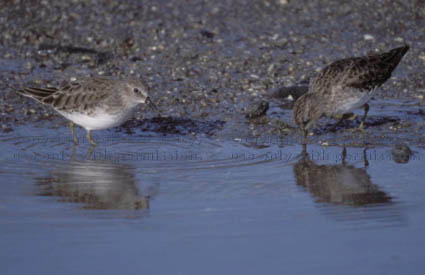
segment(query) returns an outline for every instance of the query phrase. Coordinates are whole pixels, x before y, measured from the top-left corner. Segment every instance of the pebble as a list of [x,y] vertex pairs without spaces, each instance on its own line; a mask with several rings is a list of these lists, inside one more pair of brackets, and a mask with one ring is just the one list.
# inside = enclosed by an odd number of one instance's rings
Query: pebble
[[366,41],[370,40],[374,40],[375,39],[374,36],[373,36],[369,34],[365,34],[364,36],[364,40],[368,40]]
[[393,159],[396,163],[407,163],[409,160],[412,153],[410,149],[407,145],[403,144],[395,144],[392,149],[392,153]]
[[261,116],[266,114],[266,113],[269,108],[269,103],[266,101],[262,100],[262,101],[252,104],[252,105],[248,110],[246,113],[246,118],[251,119],[257,118]]

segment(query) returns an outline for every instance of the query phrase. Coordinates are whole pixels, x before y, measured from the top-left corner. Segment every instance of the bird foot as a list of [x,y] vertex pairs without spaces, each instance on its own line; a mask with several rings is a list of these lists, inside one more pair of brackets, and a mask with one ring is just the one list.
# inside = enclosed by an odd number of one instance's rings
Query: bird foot
[[87,140],[89,141],[91,145],[96,146],[97,145],[93,139],[91,138]]
[[78,145],[78,140],[74,135],[73,140],[75,146]]

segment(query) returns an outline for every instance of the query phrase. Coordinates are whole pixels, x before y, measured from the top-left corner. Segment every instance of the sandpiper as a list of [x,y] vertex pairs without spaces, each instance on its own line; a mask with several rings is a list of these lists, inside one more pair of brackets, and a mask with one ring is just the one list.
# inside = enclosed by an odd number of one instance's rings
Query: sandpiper
[[364,123],[369,109],[368,101],[373,95],[376,88],[380,86],[391,77],[391,73],[397,66],[410,47],[406,45],[381,54],[359,57],[355,57],[338,60],[325,67],[310,83],[309,91],[298,99],[294,105],[293,116],[296,123],[304,132],[304,143],[306,143],[307,132],[309,128],[313,127],[317,120],[323,116],[331,116],[348,113],[352,110],[363,106],[365,111],[359,129],[363,130]]
[[18,91],[22,95],[32,98],[41,103],[50,106],[59,113],[70,121],[69,126],[71,128],[74,144],[78,144],[74,129],[74,123],[86,129],[87,134],[86,137],[92,145],[96,144],[89,133],[93,130],[100,130],[118,126],[127,120],[132,114],[136,107],[141,103],[150,103],[154,109],[155,107],[148,96],[148,86],[140,79],[133,78],[123,79],[91,78],[85,78],[80,81],[70,82],[63,85],[57,88],[40,88],[28,87]]

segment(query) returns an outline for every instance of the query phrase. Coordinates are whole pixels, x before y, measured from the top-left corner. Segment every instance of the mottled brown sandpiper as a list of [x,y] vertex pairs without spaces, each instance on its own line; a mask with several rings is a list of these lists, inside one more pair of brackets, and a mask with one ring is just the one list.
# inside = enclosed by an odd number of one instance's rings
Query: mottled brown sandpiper
[[391,74],[408,50],[410,46],[406,45],[405,46],[396,48],[384,53],[360,57],[355,57],[338,60],[325,67],[318,75],[314,77],[310,83],[309,91],[298,99],[294,105],[293,116],[296,123],[304,132],[304,143],[306,142],[307,132],[322,116],[331,116],[348,113],[352,110],[363,106],[365,111],[359,129],[362,131],[369,108],[367,103],[374,93],[376,88],[380,86],[391,77]]

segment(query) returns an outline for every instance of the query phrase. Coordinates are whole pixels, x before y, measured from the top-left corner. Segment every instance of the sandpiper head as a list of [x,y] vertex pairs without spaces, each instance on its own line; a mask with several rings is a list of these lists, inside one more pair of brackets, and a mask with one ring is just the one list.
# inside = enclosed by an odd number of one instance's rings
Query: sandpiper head
[[293,111],[293,117],[296,124],[304,131],[306,131],[315,124],[316,121],[325,113],[321,110],[321,106],[319,98],[316,93],[307,93],[300,97],[295,103]]
[[131,78],[125,82],[126,94],[133,102],[140,103],[148,103],[151,108],[155,111],[159,111],[158,110],[156,106],[152,101],[148,95],[149,89],[148,85],[142,80],[140,79],[135,78]]
[[130,97],[133,100],[138,103],[144,103],[149,102],[148,91],[150,90],[143,80],[135,78],[131,78],[133,79],[128,79],[125,83],[125,85],[126,95]]

